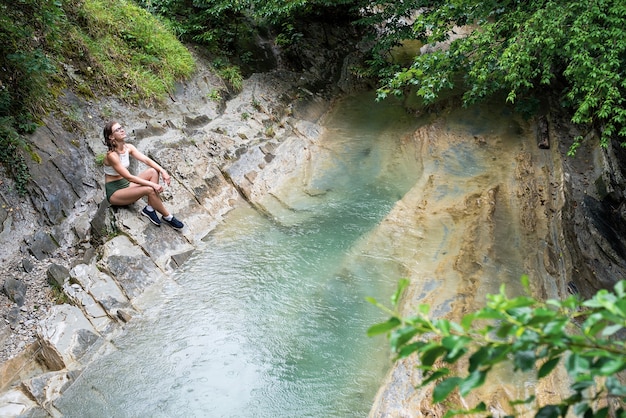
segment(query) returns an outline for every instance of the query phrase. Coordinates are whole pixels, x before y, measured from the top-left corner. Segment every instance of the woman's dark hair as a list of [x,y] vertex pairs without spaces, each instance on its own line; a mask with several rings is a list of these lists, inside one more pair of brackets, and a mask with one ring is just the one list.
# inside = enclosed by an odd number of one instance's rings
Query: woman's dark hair
[[110,121],[104,126],[103,131],[104,140],[103,142],[106,147],[107,147],[108,151],[112,151],[115,150],[117,144],[114,140],[110,139],[110,137],[113,133],[113,129],[111,128],[118,122],[116,121]]

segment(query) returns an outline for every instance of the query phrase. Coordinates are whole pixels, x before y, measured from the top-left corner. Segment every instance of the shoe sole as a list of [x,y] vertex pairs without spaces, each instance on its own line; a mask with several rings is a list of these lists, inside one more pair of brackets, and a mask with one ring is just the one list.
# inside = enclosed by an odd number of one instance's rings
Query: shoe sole
[[147,218],[148,218],[149,221],[156,226],[161,226],[161,223],[158,223],[153,220],[148,214],[143,211],[141,211],[141,214]]
[[163,222],[165,223],[171,227],[172,228],[179,231],[183,229],[184,227],[185,226],[178,228],[180,227],[177,227],[171,224],[166,221]]

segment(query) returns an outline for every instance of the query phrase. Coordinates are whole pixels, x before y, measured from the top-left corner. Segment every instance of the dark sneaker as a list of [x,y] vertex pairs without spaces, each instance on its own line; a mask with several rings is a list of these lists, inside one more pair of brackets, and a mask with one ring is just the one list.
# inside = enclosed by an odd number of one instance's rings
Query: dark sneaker
[[172,219],[168,221],[165,217],[161,217],[162,221],[167,224],[176,229],[181,229],[185,226],[184,225],[181,221],[174,217],[172,217]]
[[149,212],[145,206],[141,213],[143,215],[147,217],[154,225],[159,226],[161,225],[161,222],[155,210]]

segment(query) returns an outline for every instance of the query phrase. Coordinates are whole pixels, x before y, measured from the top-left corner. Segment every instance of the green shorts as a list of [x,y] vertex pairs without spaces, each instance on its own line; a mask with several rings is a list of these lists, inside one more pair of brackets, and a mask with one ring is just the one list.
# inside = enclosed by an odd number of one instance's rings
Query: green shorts
[[110,198],[113,194],[115,192],[118,190],[123,189],[128,187],[130,183],[127,179],[123,178],[121,179],[109,182],[105,184],[106,196],[108,202],[110,203]]

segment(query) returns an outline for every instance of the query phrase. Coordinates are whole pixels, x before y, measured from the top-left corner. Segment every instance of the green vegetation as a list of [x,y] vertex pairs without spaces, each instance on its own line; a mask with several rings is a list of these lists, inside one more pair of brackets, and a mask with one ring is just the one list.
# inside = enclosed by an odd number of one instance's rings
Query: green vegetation
[[[465,105],[500,94],[529,116],[537,114],[548,97],[558,98],[558,104],[571,112],[572,121],[589,131],[598,130],[604,147],[613,139],[626,140],[626,80],[622,74],[626,64],[626,39],[622,22],[626,13],[626,3],[606,0],[592,2],[559,0],[523,1],[441,0],[408,0],[396,3],[385,0],[235,0],[137,0],[65,0],[61,1],[19,0],[0,4],[0,135],[0,160],[17,181],[22,192],[28,175],[22,154],[34,156],[21,136],[34,130],[43,114],[56,110],[56,98],[66,87],[87,98],[109,93],[135,104],[140,101],[158,102],[171,90],[175,81],[189,76],[195,64],[188,50],[177,39],[201,45],[214,61],[216,71],[233,91],[240,89],[243,78],[240,66],[255,61],[252,46],[258,33],[275,39],[285,52],[296,56],[305,43],[303,28],[313,20],[338,22],[342,25],[355,24],[372,35],[372,51],[366,67],[353,69],[356,75],[380,79],[379,96],[416,94],[427,105],[448,91],[462,95]],[[432,47],[448,41],[448,49],[431,48],[431,53],[399,58],[397,46],[417,43]],[[80,129],[70,114],[66,115],[70,127]],[[464,36],[450,38],[463,27]],[[579,143],[580,137],[570,150],[573,154]]]
[[243,77],[238,67],[233,65],[221,63],[218,59],[213,65],[218,75],[229,87],[235,91],[239,92],[243,85]]
[[[71,43],[75,46],[74,55],[65,54],[74,62],[79,62],[81,73],[89,75],[90,84],[102,85],[107,93],[121,96],[131,102],[137,102],[141,100],[159,100],[172,90],[175,82],[190,75],[194,69],[195,63],[189,52],[168,29],[163,23],[132,2],[120,0],[114,2],[103,0],[88,0],[70,16],[77,22],[85,22],[83,27],[72,26]],[[82,55],[86,52],[90,59],[85,61]]]
[[330,17],[359,3],[354,0],[296,0],[292,1],[276,0],[200,0],[192,2],[184,0],[138,0],[140,4],[152,13],[170,20],[175,32],[187,41],[203,45],[215,56],[232,56],[241,49],[241,39],[247,39],[254,35],[255,28],[272,26],[282,41],[297,39],[298,35],[294,28],[293,22],[306,22],[306,18],[318,15]]
[[62,287],[55,283],[49,282],[50,286],[51,299],[55,304],[60,305],[69,303],[69,298],[68,294],[64,291]]
[[[372,63],[384,80],[379,91],[380,99],[388,95],[416,94],[427,103],[436,99],[442,92],[456,87],[462,90],[464,103],[469,104],[493,95],[504,93],[506,100],[530,115],[536,112],[541,100],[555,93],[561,106],[571,111],[572,121],[590,130],[597,129],[601,134],[601,142],[604,147],[614,138],[619,138],[623,146],[626,141],[626,80],[622,71],[626,66],[626,41],[624,25],[626,3],[609,0],[592,1],[572,0],[514,1],[446,0],[433,1],[415,0],[392,2],[375,0],[370,2],[373,13],[361,22],[366,25],[385,23],[385,34],[375,47]],[[416,39],[428,44],[451,41],[449,49],[416,56],[409,66],[393,63],[389,59],[392,48],[409,39]],[[468,29],[468,35],[452,40],[449,35],[459,31],[459,26]],[[577,147],[577,143],[571,149],[572,154]],[[421,13],[412,19],[418,9]]]
[[[484,384],[490,372],[503,363],[511,362],[516,372],[536,371],[537,379],[543,379],[562,365],[570,378],[569,393],[559,403],[539,405],[536,396],[510,402],[510,414],[516,415],[533,407],[536,411],[535,417],[565,417],[568,413],[586,417],[626,416],[626,387],[618,375],[626,369],[626,344],[622,335],[626,330],[626,281],[619,282],[612,293],[602,289],[591,299],[584,301],[573,295],[563,300],[538,301],[531,297],[527,277],[522,280],[528,295],[511,298],[506,296],[504,286],[497,295],[488,295],[486,307],[466,316],[458,323],[444,319],[430,319],[428,305],[420,305],[415,316],[404,318],[370,298],[370,301],[390,314],[391,318],[386,322],[372,326],[367,332],[371,336],[387,333],[392,348],[399,359],[414,355],[418,358],[418,368],[423,375],[422,387],[431,387],[433,403],[440,403],[451,398],[454,393],[464,396]],[[487,405],[482,402],[469,408],[448,407],[447,416],[458,414],[488,414]],[[392,304],[396,306],[408,281],[403,279],[392,299]]]
[[0,4],[0,118],[0,161],[15,180],[18,191],[25,193],[29,175],[25,157],[38,158],[30,149],[23,136],[34,131],[40,118],[48,112],[57,112],[72,126],[76,126],[76,114],[59,109],[56,99],[67,87],[81,96],[114,95],[133,103],[141,101],[156,102],[163,99],[173,88],[175,81],[189,76],[194,69],[194,61],[189,52],[162,22],[130,1],[76,0],[53,2],[34,0],[20,0],[9,5],[6,1]]

